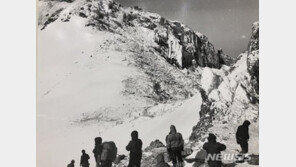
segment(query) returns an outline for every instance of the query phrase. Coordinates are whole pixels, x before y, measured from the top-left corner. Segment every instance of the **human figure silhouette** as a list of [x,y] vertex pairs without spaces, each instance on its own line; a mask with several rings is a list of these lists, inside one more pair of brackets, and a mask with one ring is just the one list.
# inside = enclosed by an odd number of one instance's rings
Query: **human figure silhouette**
[[218,142],[216,142],[216,136],[214,134],[210,133],[208,138],[208,142],[203,145],[203,149],[206,150],[207,154],[207,162],[210,167],[220,167],[222,166],[221,155],[221,151],[223,151],[227,148],[226,147],[225,145]]
[[110,167],[112,166],[112,162],[114,162],[116,158],[117,154],[117,149],[116,144],[112,141],[107,141],[109,142],[104,142],[102,145],[102,152],[100,157],[101,159],[101,166],[99,167]]
[[133,131],[131,134],[131,137],[132,139],[126,147],[126,150],[129,151],[130,151],[130,157],[128,167],[139,167],[141,166],[142,152],[142,140],[138,138],[138,133],[137,131]]
[[171,125],[170,128],[170,132],[167,136],[166,138],[167,148],[169,154],[172,161],[174,167],[178,166],[182,166],[183,162],[182,156],[182,152],[184,148],[184,141],[182,136],[181,133],[178,133],[175,126],[173,125]]
[[236,138],[237,142],[241,147],[241,153],[248,153],[248,148],[249,132],[249,127],[251,123],[247,120],[246,119],[242,125],[238,127],[236,134]]
[[101,162],[102,145],[102,138],[100,137],[96,137],[95,140],[95,146],[93,150],[93,152],[95,159],[96,163],[96,167],[99,167]]
[[74,167],[75,163],[75,161],[73,160],[71,160],[70,164],[67,165],[67,167]]
[[89,155],[87,154],[86,154],[85,150],[80,151],[82,152],[81,158],[80,161],[80,166],[85,167],[89,167],[89,165],[90,165],[88,160],[90,159]]

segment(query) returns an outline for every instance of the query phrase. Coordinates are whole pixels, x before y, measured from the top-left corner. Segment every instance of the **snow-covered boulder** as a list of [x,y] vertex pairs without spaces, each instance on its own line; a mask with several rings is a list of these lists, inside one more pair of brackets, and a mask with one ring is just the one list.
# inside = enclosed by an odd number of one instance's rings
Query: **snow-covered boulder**
[[165,146],[162,142],[157,139],[156,140],[151,142],[149,146],[144,149],[146,152],[149,151],[150,151],[156,148],[165,147]]

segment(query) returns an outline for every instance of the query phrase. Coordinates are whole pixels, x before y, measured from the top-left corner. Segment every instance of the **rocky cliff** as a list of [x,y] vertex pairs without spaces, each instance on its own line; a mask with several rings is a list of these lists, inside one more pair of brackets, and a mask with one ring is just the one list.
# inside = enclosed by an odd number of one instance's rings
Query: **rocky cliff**
[[[206,36],[198,32],[194,31],[184,24],[174,21],[167,20],[159,15],[154,13],[145,12],[141,9],[137,7],[129,8],[124,7],[112,0],[97,0],[75,1],[66,0],[52,1],[40,0],[39,4],[40,8],[38,23],[41,29],[45,29],[49,24],[59,19],[64,22],[68,22],[73,16],[78,16],[86,19],[89,21],[84,26],[89,26],[102,31],[107,31],[119,34],[124,34],[128,28],[133,27],[140,28],[138,27],[146,28],[153,37],[153,39],[156,44],[153,48],[156,50],[171,63],[181,68],[186,68],[195,65],[202,67],[220,68],[224,64],[229,65],[231,58],[224,54],[222,50],[216,51],[213,45],[208,40]],[[70,10],[69,6],[73,6]]]
[[[258,45],[259,35],[255,24],[248,52],[242,54],[236,63],[220,49],[217,51],[204,35],[191,29],[182,23],[168,20],[155,13],[144,12],[140,7],[124,7],[112,0],[39,0],[38,5],[38,70],[37,79],[38,87],[37,108],[38,112],[37,165],[47,167],[64,165],[68,160],[80,158],[80,151],[83,147],[88,153],[92,150],[93,139],[99,135],[105,140],[115,141],[121,154],[126,154],[124,148],[130,139],[130,132],[137,128],[145,148],[152,141],[157,139],[163,142],[171,124],[175,124],[185,137],[190,135],[190,141],[186,142],[186,155],[195,156],[209,131],[217,134],[218,138],[230,146],[229,151],[235,151],[233,136],[235,129],[243,120],[248,119],[252,122],[252,152],[256,154],[258,146],[258,93],[256,88],[258,77],[258,63],[252,58],[259,52]],[[143,166],[150,167],[154,162],[155,155],[166,152],[165,148],[157,140],[144,151]],[[128,162],[128,156],[118,164],[124,165]],[[89,163],[94,164],[92,157]],[[197,123],[191,132],[192,126]],[[187,165],[192,166],[192,162]]]
[[[213,133],[217,136],[217,140],[227,146],[227,150],[222,153],[223,155],[238,154],[240,150],[240,146],[236,143],[235,134],[238,126],[242,124],[245,120],[249,120],[251,122],[250,131],[249,152],[251,159],[243,164],[236,164],[235,159],[223,160],[224,166],[232,166],[234,165],[239,167],[252,166],[259,166],[259,94],[256,93],[256,87],[253,82],[254,76],[259,76],[257,71],[249,68],[252,66],[255,67],[250,58],[255,52],[257,57],[259,52],[259,47],[256,46],[256,39],[259,39],[259,35],[254,36],[258,31],[259,27],[259,23],[253,23],[252,34],[249,46],[252,45],[255,50],[242,53],[239,57],[237,62],[230,66],[231,67],[225,66],[219,69],[211,68],[207,67],[198,69],[198,73],[202,76],[196,80],[200,86],[199,92],[200,91],[202,99],[202,104],[199,112],[200,118],[197,124],[192,129],[190,140],[186,143],[185,148],[183,153],[186,160],[186,166],[191,166],[198,167],[204,166],[204,162],[196,161],[203,153],[202,146],[207,140],[208,133]],[[142,164],[142,166],[147,167],[155,165],[155,159],[158,154],[164,154],[166,159],[168,156],[165,146],[157,140],[151,143],[151,145],[145,149]],[[118,164],[118,166],[127,164],[128,157]]]
[[193,131],[190,138],[193,149],[194,147],[200,149],[202,145],[206,140],[208,133],[213,133],[217,135],[219,141],[227,145],[227,151],[224,153],[238,153],[239,147],[236,143],[235,135],[236,129],[244,120],[248,120],[251,122],[250,131],[250,135],[251,135],[249,143],[250,149],[250,154],[258,155],[259,139],[259,79],[259,23],[257,22],[253,24],[251,37],[248,50],[240,55],[238,61],[232,66],[218,70],[208,68],[204,68],[202,74],[200,83],[202,88],[201,93],[202,93],[203,103],[201,107],[200,116],[201,118],[197,125],[193,127]]
[[255,92],[253,95],[258,101],[259,99],[259,60],[259,22],[255,22],[257,23],[254,23],[252,29],[252,33],[248,48],[248,72],[250,73],[251,77],[251,81],[254,88]]

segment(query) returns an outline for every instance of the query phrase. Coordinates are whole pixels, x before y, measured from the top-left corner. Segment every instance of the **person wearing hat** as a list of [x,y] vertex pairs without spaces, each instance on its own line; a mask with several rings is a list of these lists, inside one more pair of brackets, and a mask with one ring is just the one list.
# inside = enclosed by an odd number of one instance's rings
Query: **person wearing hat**
[[206,150],[207,154],[207,162],[210,167],[220,167],[222,166],[221,155],[221,151],[223,151],[227,148],[226,147],[225,145],[220,143],[216,141],[216,136],[214,134],[210,133],[207,139],[208,139],[208,142],[203,145],[203,149]]
[[248,148],[249,132],[249,127],[251,123],[247,120],[245,120],[243,124],[238,127],[236,134],[236,138],[237,142],[241,147],[241,153],[246,154],[244,153],[248,153]]
[[126,150],[130,152],[130,157],[128,167],[139,167],[141,166],[142,152],[142,144],[143,144],[141,139],[139,139],[138,135],[138,131],[134,131],[131,133],[131,137],[132,139],[126,147]]

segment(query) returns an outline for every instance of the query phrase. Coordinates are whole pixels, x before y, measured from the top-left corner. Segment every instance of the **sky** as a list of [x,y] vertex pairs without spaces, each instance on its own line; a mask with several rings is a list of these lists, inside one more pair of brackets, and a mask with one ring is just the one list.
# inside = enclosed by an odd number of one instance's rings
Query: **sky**
[[187,25],[194,30],[198,31],[207,36],[212,44],[213,43],[216,49],[221,48],[223,49],[224,53],[235,57],[247,49],[248,43],[251,33],[251,29],[252,23],[259,20],[259,0],[116,0],[124,6],[138,6],[149,12],[155,12],[168,19],[181,22]]

